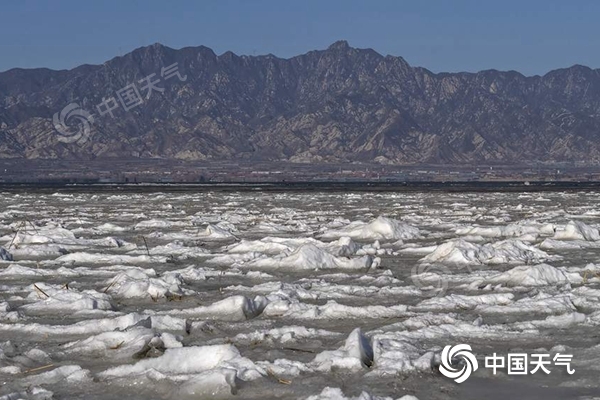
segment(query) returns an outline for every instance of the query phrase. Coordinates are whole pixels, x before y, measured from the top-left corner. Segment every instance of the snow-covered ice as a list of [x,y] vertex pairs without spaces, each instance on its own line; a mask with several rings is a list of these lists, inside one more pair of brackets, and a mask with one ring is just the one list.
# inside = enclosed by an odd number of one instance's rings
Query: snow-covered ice
[[[73,190],[51,194],[40,192],[0,193],[0,337],[0,400],[83,398],[100,400],[118,398],[245,399],[378,400],[504,399],[506,393],[523,389],[519,398],[580,399],[600,398],[597,376],[600,353],[596,333],[600,323],[600,198],[596,192],[495,193],[411,192],[282,192],[178,191],[162,193],[128,190],[116,192]],[[548,350],[574,353],[577,379],[560,373],[523,380],[487,373],[482,366],[484,355],[510,351],[533,353]],[[460,343],[470,343],[481,365],[475,377],[462,385],[454,384],[437,372],[442,348]]]

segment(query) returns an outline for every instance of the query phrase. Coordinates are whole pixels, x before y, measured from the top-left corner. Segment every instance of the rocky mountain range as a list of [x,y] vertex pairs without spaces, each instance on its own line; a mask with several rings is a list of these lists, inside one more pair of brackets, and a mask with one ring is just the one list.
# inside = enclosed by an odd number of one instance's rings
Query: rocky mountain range
[[[218,55],[206,47],[190,47],[177,50],[158,44],[141,48],[100,65],[83,65],[71,70],[15,69],[0,73],[0,158],[52,159],[155,158],[190,160],[249,160],[323,163],[336,162],[376,162],[381,164],[524,162],[600,161],[600,71],[578,66],[553,71],[541,76],[527,77],[517,72],[489,70],[476,73],[433,73],[423,68],[410,66],[402,57],[382,56],[373,50],[352,48],[345,41],[338,41],[325,50],[313,51],[288,59],[272,56],[239,56],[230,52]],[[81,112],[67,113],[64,108],[73,103]],[[56,130],[57,123],[70,130],[69,136]]]

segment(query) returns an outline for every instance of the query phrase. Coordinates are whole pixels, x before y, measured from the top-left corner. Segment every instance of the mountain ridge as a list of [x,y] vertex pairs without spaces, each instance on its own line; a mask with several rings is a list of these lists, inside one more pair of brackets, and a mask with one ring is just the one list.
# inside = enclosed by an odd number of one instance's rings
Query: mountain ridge
[[[114,58],[100,65],[82,65],[70,70],[13,69],[0,73],[0,157],[36,159],[87,159],[109,157],[155,158],[205,161],[231,159],[320,163],[339,162],[377,162],[385,164],[516,162],[531,161],[597,163],[600,157],[600,71],[579,65],[551,71],[543,75],[525,76],[516,71],[485,70],[480,72],[434,73],[422,67],[412,67],[401,57],[380,54],[371,49],[355,49],[345,41],[337,41],[324,50],[317,50],[285,59],[271,55],[249,56],[228,52],[218,55],[206,46],[186,47],[178,50],[156,43]],[[129,111],[115,110],[115,118],[97,115],[95,106],[122,88],[153,73],[160,77],[161,68],[176,64],[185,81],[174,78],[161,81],[164,93],[153,92],[148,100]],[[96,114],[87,142],[65,143],[54,128],[52,117],[67,105],[74,102]]]
[[[170,50],[175,51],[204,49],[210,51],[216,58],[230,52],[234,57],[261,58],[276,58],[282,60],[288,60],[315,52],[325,51],[341,43],[350,48],[357,50],[364,50],[371,51],[384,58],[387,57],[405,59],[401,56],[388,54],[384,55],[371,48],[356,48],[349,45],[348,41],[344,40],[338,40],[330,45],[327,49],[321,50],[311,50],[305,53],[288,57],[283,57],[275,55],[271,53],[255,55],[245,54],[238,54],[232,51],[226,51],[219,55],[211,48],[203,45],[195,46],[185,46],[178,49],[163,44],[159,42],[133,49],[132,51],[123,55],[116,56],[100,64],[82,64],[69,69],[55,69],[47,67],[37,67],[33,68],[15,67],[0,72],[0,75],[6,73],[17,71],[38,71],[61,72],[70,72],[83,67],[100,67],[107,63],[126,56],[134,52],[154,47],[161,47]],[[585,65],[576,63],[570,66],[553,69],[543,74],[526,75],[519,71],[512,69],[505,70],[492,68],[475,71],[460,71],[450,72],[444,71],[438,72],[434,72],[427,68],[422,66],[413,66],[413,68],[423,69],[434,75],[440,75],[477,74],[486,72],[515,73],[527,78],[539,77],[543,77],[553,72],[567,70],[574,68],[581,68],[592,71],[600,71],[600,68],[595,69]]]

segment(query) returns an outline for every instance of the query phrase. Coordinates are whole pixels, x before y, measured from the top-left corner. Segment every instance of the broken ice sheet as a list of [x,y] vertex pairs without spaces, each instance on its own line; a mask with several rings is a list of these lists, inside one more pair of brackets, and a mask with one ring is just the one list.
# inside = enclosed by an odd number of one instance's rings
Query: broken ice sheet
[[[441,347],[469,342],[478,356],[514,348],[529,352],[561,346],[580,358],[578,382],[561,373],[535,382],[537,387],[550,387],[547,396],[557,398],[582,398],[597,390],[597,365],[600,357],[594,337],[600,322],[600,275],[599,196],[577,196],[548,192],[538,196],[515,193],[334,193],[303,192],[268,194],[236,192],[124,193],[119,194],[75,192],[55,195],[43,193],[0,194],[1,215],[0,228],[0,373],[2,395],[26,398],[174,398],[215,398],[382,399],[472,399],[473,395],[448,381],[435,371]],[[498,389],[485,395],[495,400],[503,390],[512,390],[516,382],[482,373],[473,384]],[[410,276],[415,266],[445,266],[420,275],[421,287]],[[447,290],[434,298],[426,287],[441,280],[447,283]]]

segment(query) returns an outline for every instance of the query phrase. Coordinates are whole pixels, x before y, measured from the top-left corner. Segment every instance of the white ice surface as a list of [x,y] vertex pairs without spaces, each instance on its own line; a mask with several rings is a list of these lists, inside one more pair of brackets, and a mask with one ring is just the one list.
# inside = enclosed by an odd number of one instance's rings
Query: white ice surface
[[461,239],[449,241],[439,246],[431,253],[421,259],[422,262],[429,263],[473,264],[475,265],[488,264],[523,263],[537,263],[556,258],[541,250],[519,240],[510,239],[498,242],[488,243],[482,245],[471,243]]
[[358,240],[385,240],[414,239],[420,237],[420,232],[418,228],[411,226],[400,221],[382,216],[368,223],[357,221],[353,222],[341,229],[335,229],[327,230],[320,236],[325,239],[334,239],[346,236]]

